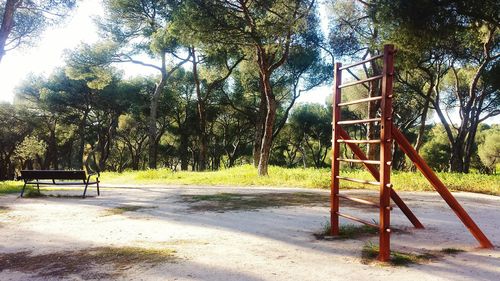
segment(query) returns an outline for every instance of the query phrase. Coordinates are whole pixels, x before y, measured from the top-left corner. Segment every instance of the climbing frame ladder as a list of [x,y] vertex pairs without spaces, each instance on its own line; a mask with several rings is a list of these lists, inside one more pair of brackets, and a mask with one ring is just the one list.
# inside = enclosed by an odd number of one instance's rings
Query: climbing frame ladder
[[[344,66],[340,63],[335,63],[334,76],[334,83],[332,127],[333,131],[332,146],[331,191],[330,201],[331,209],[331,236],[339,235],[339,217],[356,221],[379,229],[379,261],[386,261],[390,260],[390,236],[391,230],[390,226],[391,198],[416,228],[425,228],[394,190],[390,179],[392,162],[391,158],[393,141],[395,141],[401,149],[413,162],[420,171],[428,180],[478,241],[483,248],[493,248],[492,244],[445,186],[413,148],[404,136],[393,124],[392,109],[394,65],[394,58],[395,50],[393,45],[384,45],[384,53],[359,62]],[[380,190],[379,203],[340,194],[340,181],[345,181],[378,186]],[[358,80],[342,84],[342,71],[360,65],[379,59],[383,59],[383,67],[382,74],[369,77],[363,80]],[[341,120],[341,108],[349,105],[376,101],[380,103],[380,116],[376,118],[370,117],[360,120]],[[371,206],[379,210],[379,223],[373,223],[339,211],[339,204],[340,198]],[[342,102],[341,89],[360,84],[371,82],[381,79],[381,90],[380,95],[352,101]],[[365,123],[379,123],[380,139],[361,140],[351,139],[347,132],[343,130],[342,125],[364,124]],[[340,162],[347,162],[363,164],[376,181],[371,181],[340,176]],[[381,147],[379,159],[368,159],[359,144],[377,144]],[[340,158],[340,146],[341,142],[349,147],[357,159],[350,159]]]

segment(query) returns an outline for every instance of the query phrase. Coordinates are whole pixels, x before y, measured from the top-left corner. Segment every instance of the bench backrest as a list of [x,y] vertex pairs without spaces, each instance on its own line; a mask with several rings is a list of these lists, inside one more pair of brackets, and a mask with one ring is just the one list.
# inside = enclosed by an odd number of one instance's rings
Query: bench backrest
[[83,170],[70,171],[58,170],[21,170],[21,174],[22,178],[26,180],[45,179],[50,179],[71,180],[86,180],[86,172]]

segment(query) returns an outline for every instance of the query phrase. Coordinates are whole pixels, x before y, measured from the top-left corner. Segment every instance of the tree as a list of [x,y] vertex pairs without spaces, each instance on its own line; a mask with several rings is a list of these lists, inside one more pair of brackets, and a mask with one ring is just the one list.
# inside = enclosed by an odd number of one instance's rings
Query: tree
[[435,126],[429,134],[429,141],[424,144],[421,151],[423,157],[432,169],[439,171],[444,171],[447,169],[448,165],[450,151],[450,147],[448,142],[444,128],[441,126]]
[[290,119],[290,124],[294,133],[300,136],[302,144],[305,148],[302,152],[303,153],[307,151],[315,167],[318,168],[325,166],[324,162],[331,143],[331,114],[324,106],[317,104],[304,104],[297,107],[293,112]]
[[47,146],[42,140],[40,140],[35,136],[28,136],[16,147],[15,152],[16,158],[18,158],[21,163],[21,168],[34,169],[33,161],[38,160],[40,169],[41,163],[41,158],[45,153]]
[[[198,170],[202,171],[206,170],[208,147],[207,120],[207,105],[213,97],[215,91],[224,86],[225,81],[229,78],[233,71],[243,60],[244,56],[236,53],[232,53],[225,50],[218,50],[214,53],[202,54],[196,54],[196,47],[192,45],[189,49],[191,54],[193,68],[192,69],[194,84],[197,100],[198,122],[199,149],[198,166]],[[203,66],[204,63],[206,68],[199,70],[199,66]]]
[[[329,36],[328,41],[329,45],[327,51],[333,56],[338,57],[347,57],[351,59],[355,58],[360,60],[379,55],[382,48],[381,32],[374,16],[370,11],[373,1],[369,1],[333,0],[328,7],[331,11]],[[361,66],[362,71],[354,72],[352,68],[346,71],[353,77],[358,80],[373,76],[380,75],[382,71],[382,66],[379,60],[373,60],[368,63]],[[381,82],[378,78],[377,80],[362,84],[367,93],[364,97],[374,97],[380,95]],[[380,105],[380,101],[372,101],[363,104],[367,107],[366,113],[362,119],[369,118],[375,118]],[[378,126],[371,122],[366,124],[366,139],[375,139]],[[375,159],[378,147],[375,143],[366,145],[367,155],[369,159]]]
[[12,160],[15,154],[15,148],[34,130],[34,116],[27,111],[21,109],[9,104],[0,103],[0,180],[10,180],[14,179],[15,173],[15,168]]
[[[417,91],[426,102],[432,106],[444,127],[451,147],[449,170],[456,172],[468,172],[474,147],[478,125],[488,118],[500,114],[498,107],[500,100],[498,84],[500,57],[500,51],[498,10],[500,5],[497,1],[399,1],[377,0],[372,7],[372,11],[385,30],[387,37],[415,53],[426,54],[414,57],[426,59],[420,62],[413,60],[413,67],[406,70],[420,69],[427,84],[427,91]],[[447,117],[454,108],[458,109],[459,120],[451,120]],[[448,79],[442,79],[446,74]]]
[[487,130],[484,135],[484,141],[479,145],[478,149],[478,153],[482,163],[487,167],[490,172],[496,173],[496,168],[500,162],[500,130],[499,127]]
[[313,9],[315,1],[298,0],[290,1],[279,0],[271,1],[245,1],[193,0],[186,2],[180,10],[179,16],[191,36],[198,38],[202,42],[216,46],[225,45],[240,49],[258,65],[260,85],[262,118],[262,130],[258,129],[261,139],[258,170],[259,175],[268,175],[267,170],[273,134],[273,130],[276,120],[277,102],[271,81],[273,73],[283,65],[289,57],[290,49],[301,30],[316,27],[308,25],[308,19]]
[[[117,0],[106,0],[105,5],[107,12],[107,18],[99,20],[101,29],[111,43],[107,42],[112,58],[107,62],[127,62],[137,64],[157,70],[160,74],[154,90],[150,96],[149,129],[149,149],[148,154],[149,168],[157,168],[158,143],[162,136],[157,128],[158,106],[160,97],[169,78],[176,70],[189,60],[189,58],[179,58],[182,48],[170,31],[170,27],[172,19],[172,12],[176,5],[176,1],[158,0],[135,1]],[[140,58],[140,54],[149,56],[158,62],[152,64],[146,59]],[[176,64],[168,65],[169,56],[177,59]]]
[[46,27],[57,23],[68,16],[69,11],[75,6],[76,0],[41,0],[37,1],[19,0],[0,0],[0,7],[1,23],[0,28],[0,62],[7,51],[11,50],[24,44],[30,44],[44,31]]

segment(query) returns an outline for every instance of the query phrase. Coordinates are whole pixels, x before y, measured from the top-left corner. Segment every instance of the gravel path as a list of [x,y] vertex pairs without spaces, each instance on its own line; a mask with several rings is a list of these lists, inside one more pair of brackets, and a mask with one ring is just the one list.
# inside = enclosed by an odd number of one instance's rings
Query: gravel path
[[[319,190],[274,188],[239,188],[192,186],[160,186],[125,187],[108,186],[102,190],[102,196],[83,199],[48,197],[19,199],[14,195],[0,196],[0,262],[0,280],[251,280],[371,280],[500,280],[500,251],[479,249],[475,240],[436,193],[404,192],[399,193],[427,228],[423,230],[414,230],[401,212],[395,207],[392,218],[393,226],[403,231],[392,235],[393,250],[404,252],[436,253],[445,248],[454,248],[466,251],[452,255],[440,255],[429,262],[400,267],[361,263],[361,250],[368,241],[378,242],[376,236],[345,240],[317,240],[312,233],[318,233],[329,218],[327,201],[311,204],[262,208],[254,210],[219,210],[212,208],[203,209],[203,203],[186,200],[196,195],[226,193],[267,196],[266,194],[307,192],[327,196],[328,192]],[[90,260],[81,262],[85,269],[47,273],[54,264],[51,258],[70,264],[71,254],[100,247],[133,247],[156,248],[175,250],[175,260],[158,264],[132,263],[126,266],[113,264],[95,264]],[[468,193],[454,193],[457,198],[498,249],[500,245],[500,197]],[[376,210],[356,208],[351,204],[341,210],[368,219],[377,217]],[[374,192],[351,190],[344,193],[365,197],[376,196]],[[79,195],[80,190],[51,191],[50,194]],[[37,267],[34,257],[43,257],[48,261]],[[26,253],[13,264],[13,257],[19,257],[20,253]],[[21,267],[23,258],[30,266]]]

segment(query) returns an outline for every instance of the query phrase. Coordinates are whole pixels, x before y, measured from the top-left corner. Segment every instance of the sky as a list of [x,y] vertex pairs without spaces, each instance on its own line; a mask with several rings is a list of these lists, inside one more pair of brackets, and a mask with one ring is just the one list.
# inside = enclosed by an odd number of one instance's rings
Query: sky
[[[90,44],[98,41],[97,28],[93,21],[93,17],[103,15],[103,10],[101,4],[101,0],[87,0],[83,1],[79,1],[79,5],[65,23],[55,28],[48,29],[37,41],[35,45],[12,50],[5,55],[0,63],[0,102],[13,102],[15,87],[19,85],[30,73],[48,75],[56,68],[64,65],[64,50],[68,49],[71,50],[75,48],[83,42]],[[302,94],[297,103],[313,102],[324,104],[326,100],[331,93],[331,85],[318,87],[308,92]],[[149,68],[131,64],[121,64],[116,66],[123,70],[126,77],[142,75],[148,75],[154,72]],[[487,123],[500,123],[500,115],[495,118],[489,119]],[[321,18],[326,18],[326,13],[325,9],[320,9]],[[322,20],[322,28],[326,31],[326,20]],[[439,120],[434,116],[435,121]]]

